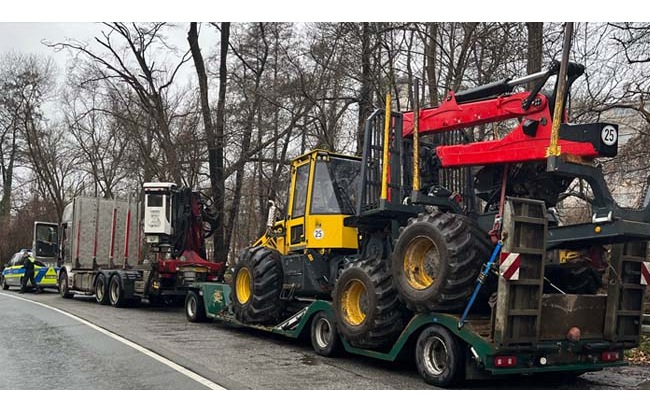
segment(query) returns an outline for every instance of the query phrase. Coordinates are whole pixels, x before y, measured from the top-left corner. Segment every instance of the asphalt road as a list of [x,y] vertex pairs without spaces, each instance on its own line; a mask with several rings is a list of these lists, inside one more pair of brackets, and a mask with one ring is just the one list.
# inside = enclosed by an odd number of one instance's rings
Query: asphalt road
[[[139,344],[227,389],[436,389],[422,381],[410,359],[399,363],[388,363],[347,354],[335,359],[321,357],[314,354],[309,343],[216,322],[197,324],[187,323],[182,307],[151,307],[145,304],[129,308],[117,308],[97,305],[92,297],[77,296],[73,299],[63,299],[53,292],[36,295],[20,295],[71,313]],[[571,382],[556,382],[520,377],[483,382],[472,381],[466,384],[463,389],[650,389],[650,367],[631,366],[587,374]],[[89,348],[84,346],[85,332],[70,336],[78,327],[61,327],[56,330],[65,336],[79,340],[57,338],[56,342],[70,340],[72,347],[68,352],[69,365],[64,366],[70,375],[88,372],[88,360],[115,365],[120,354],[134,356],[123,348],[114,347],[104,343],[99,349],[88,352]],[[20,319],[11,321],[12,327],[0,325],[0,334],[18,327],[22,330],[27,322],[41,324],[40,311],[28,316],[19,312]],[[0,293],[0,308],[5,319],[15,302],[2,294],[17,294],[11,291]],[[102,381],[83,381],[83,388],[104,389]],[[31,358],[21,357],[21,361],[31,365]],[[147,370],[149,376],[153,379],[159,374]],[[0,346],[5,348],[4,338],[0,337]],[[7,355],[0,349],[0,361]],[[121,364],[131,363],[128,356]],[[66,363],[60,359],[56,365]],[[118,373],[120,368],[110,367]],[[0,388],[5,384],[0,379]],[[80,351],[76,345],[86,349]]]
[[28,301],[0,294],[0,312],[2,319],[0,323],[0,389],[25,389],[34,390],[57,389],[209,389],[204,385],[198,382],[130,346],[64,314]]

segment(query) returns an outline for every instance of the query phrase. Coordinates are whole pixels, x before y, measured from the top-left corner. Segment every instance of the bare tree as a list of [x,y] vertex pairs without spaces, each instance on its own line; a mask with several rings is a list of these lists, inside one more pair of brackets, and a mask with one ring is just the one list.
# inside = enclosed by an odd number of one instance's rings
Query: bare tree
[[180,69],[189,59],[189,51],[183,54],[177,63],[165,67],[165,63],[158,57],[161,49],[169,53],[173,52],[166,42],[162,31],[168,26],[164,23],[138,24],[104,23],[106,30],[93,39],[102,52],[96,52],[89,45],[74,41],[49,44],[51,47],[69,49],[78,52],[89,60],[96,68],[95,77],[86,81],[96,83],[110,83],[117,81],[124,83],[136,94],[139,106],[153,121],[151,130],[165,160],[165,168],[157,172],[162,180],[170,177],[177,183],[183,183],[182,166],[177,149],[172,122],[179,117],[172,110],[170,102],[170,89]]

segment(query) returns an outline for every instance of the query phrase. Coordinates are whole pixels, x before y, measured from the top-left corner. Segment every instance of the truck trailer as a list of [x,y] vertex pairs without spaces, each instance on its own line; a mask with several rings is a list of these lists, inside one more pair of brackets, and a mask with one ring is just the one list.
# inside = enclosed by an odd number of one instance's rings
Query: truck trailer
[[154,304],[184,300],[188,284],[198,281],[214,281],[223,276],[223,264],[206,260],[205,237],[210,234],[214,216],[205,197],[187,188],[178,188],[174,183],[144,183],[144,207],[137,201],[86,197],[76,197],[64,210],[60,227],[60,268],[58,282],[60,296],[70,299],[74,294],[95,295],[96,301],[104,305],[109,304],[117,307],[145,299]]

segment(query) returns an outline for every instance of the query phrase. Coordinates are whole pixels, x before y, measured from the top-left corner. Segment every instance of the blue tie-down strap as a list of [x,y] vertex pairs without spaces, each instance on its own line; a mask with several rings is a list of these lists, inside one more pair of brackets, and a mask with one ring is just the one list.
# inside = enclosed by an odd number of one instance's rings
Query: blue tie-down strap
[[503,245],[502,241],[499,240],[489,260],[483,267],[477,279],[476,285],[472,295],[464,311],[458,324],[459,329],[463,327],[466,319],[473,304],[476,298],[496,259]]

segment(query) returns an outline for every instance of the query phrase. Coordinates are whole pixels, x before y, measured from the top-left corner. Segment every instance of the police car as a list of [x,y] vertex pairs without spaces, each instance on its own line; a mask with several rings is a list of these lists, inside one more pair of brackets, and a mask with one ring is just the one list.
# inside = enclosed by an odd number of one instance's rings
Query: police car
[[[29,249],[22,249],[14,255],[6,267],[5,267],[0,276],[0,285],[3,290],[8,290],[11,286],[20,288],[22,279],[25,273],[25,269],[23,262],[25,252],[28,252],[33,258],[33,252]],[[58,288],[57,280],[59,267],[49,266],[36,259],[34,269],[34,280],[39,287],[44,288]],[[31,282],[28,282],[28,287],[31,287]]]

